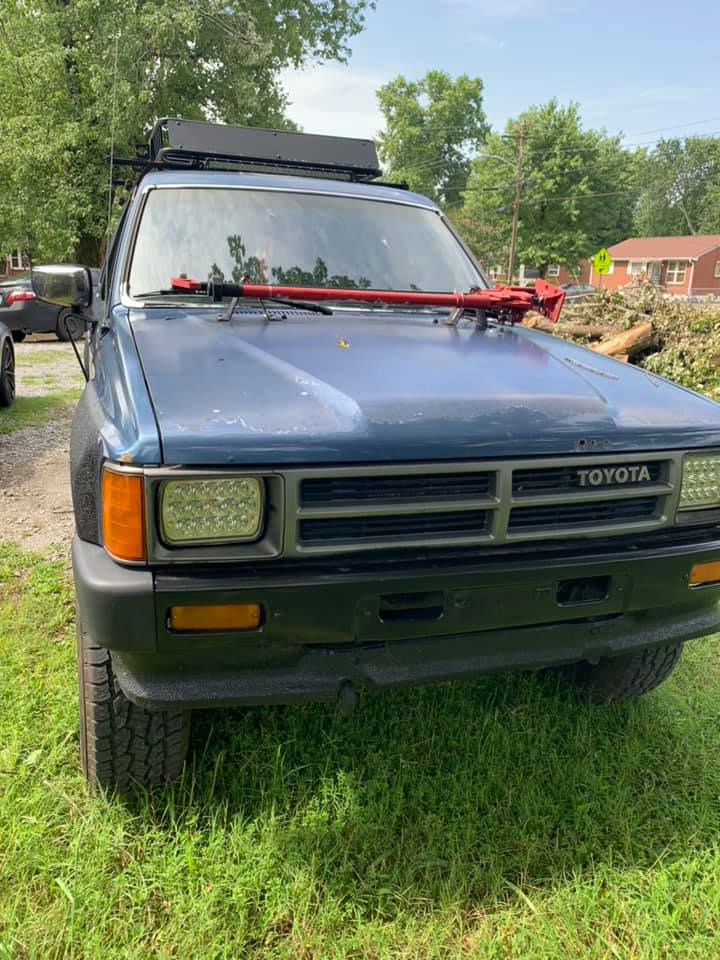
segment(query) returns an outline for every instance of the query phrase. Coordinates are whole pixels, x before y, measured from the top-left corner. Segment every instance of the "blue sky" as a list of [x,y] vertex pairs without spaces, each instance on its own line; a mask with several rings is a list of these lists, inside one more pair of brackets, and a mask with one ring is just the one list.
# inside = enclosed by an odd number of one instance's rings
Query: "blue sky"
[[429,68],[441,68],[454,75],[465,72],[483,78],[486,114],[496,128],[530,104],[556,97],[562,102],[579,101],[584,124],[626,134],[627,143],[646,143],[662,136],[720,133],[720,3],[716,0],[697,0],[691,3],[639,0],[624,3],[583,0],[377,0],[377,10],[368,14],[366,30],[353,41],[350,65],[329,64],[283,74],[291,104],[288,113],[309,132],[372,137],[382,125],[373,91],[399,73],[417,79]]

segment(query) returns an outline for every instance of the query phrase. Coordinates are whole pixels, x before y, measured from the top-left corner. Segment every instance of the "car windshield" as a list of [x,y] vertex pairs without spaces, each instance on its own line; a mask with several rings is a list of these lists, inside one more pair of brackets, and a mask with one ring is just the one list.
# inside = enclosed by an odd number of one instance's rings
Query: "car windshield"
[[154,189],[148,197],[138,231],[130,273],[130,294],[139,298],[169,287],[171,277],[183,273],[201,280],[218,271],[231,281],[344,288],[431,291],[467,290],[484,282],[457,240],[437,212],[408,204],[289,191],[211,188]]

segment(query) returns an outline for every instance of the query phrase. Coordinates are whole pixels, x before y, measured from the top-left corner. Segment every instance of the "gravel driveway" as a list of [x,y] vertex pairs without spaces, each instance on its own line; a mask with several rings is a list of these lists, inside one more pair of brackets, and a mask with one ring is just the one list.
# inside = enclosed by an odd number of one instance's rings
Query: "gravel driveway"
[[[69,543],[74,529],[69,480],[68,449],[73,403],[66,403],[49,418],[35,426],[24,427],[7,434],[0,434],[0,541],[12,541],[27,549],[67,558]],[[18,410],[24,398],[48,396],[83,386],[83,379],[70,344],[34,337],[16,346]]]

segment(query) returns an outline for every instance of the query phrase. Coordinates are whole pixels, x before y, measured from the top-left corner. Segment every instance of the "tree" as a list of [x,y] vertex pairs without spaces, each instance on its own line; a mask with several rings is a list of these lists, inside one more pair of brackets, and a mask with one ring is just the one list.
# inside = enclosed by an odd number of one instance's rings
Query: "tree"
[[720,233],[720,139],[696,136],[683,139],[662,139],[647,157],[642,169],[642,189],[635,217],[635,233],[646,236],[681,235],[699,233]]
[[72,257],[94,263],[108,224],[108,172],[105,161],[113,142],[115,155],[135,156],[135,145],[146,138],[150,123],[158,116],[178,116],[254,125],[289,126],[285,113],[286,98],[277,78],[281,68],[311,59],[346,59],[348,39],[362,28],[365,11],[374,0],[44,0],[4,0],[0,9],[0,198],[0,249],[27,244],[35,257]]
[[[533,107],[507,124],[504,134],[490,134],[481,153],[474,159],[464,198],[464,207],[455,217],[482,262],[506,264],[517,179],[520,185],[517,261],[534,267],[544,275],[550,262],[573,266],[603,247],[627,237],[631,231],[638,157],[621,148],[620,137],[610,137],[603,131],[582,128],[576,104],[562,107],[554,99],[542,106]],[[522,150],[522,162],[518,164],[518,153]]]
[[482,79],[461,75],[455,80],[442,71],[430,70],[421,80],[413,82],[400,75],[377,91],[378,102],[385,119],[386,129],[378,137],[379,152],[389,178],[407,181],[412,189],[446,204],[456,204],[466,183],[470,167],[469,152],[478,148],[486,136],[488,129],[483,108]]

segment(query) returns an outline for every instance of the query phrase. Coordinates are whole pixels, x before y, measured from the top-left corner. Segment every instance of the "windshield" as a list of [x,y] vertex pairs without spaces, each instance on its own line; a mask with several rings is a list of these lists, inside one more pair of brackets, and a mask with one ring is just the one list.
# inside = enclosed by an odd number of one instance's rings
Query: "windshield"
[[408,205],[380,201],[294,192],[224,188],[154,189],[148,197],[137,236],[130,274],[130,294],[138,298],[168,288],[171,277],[183,273],[201,280],[217,272],[236,283],[248,282],[345,288],[432,291],[467,291],[470,287],[484,284],[464,250],[436,212]]

